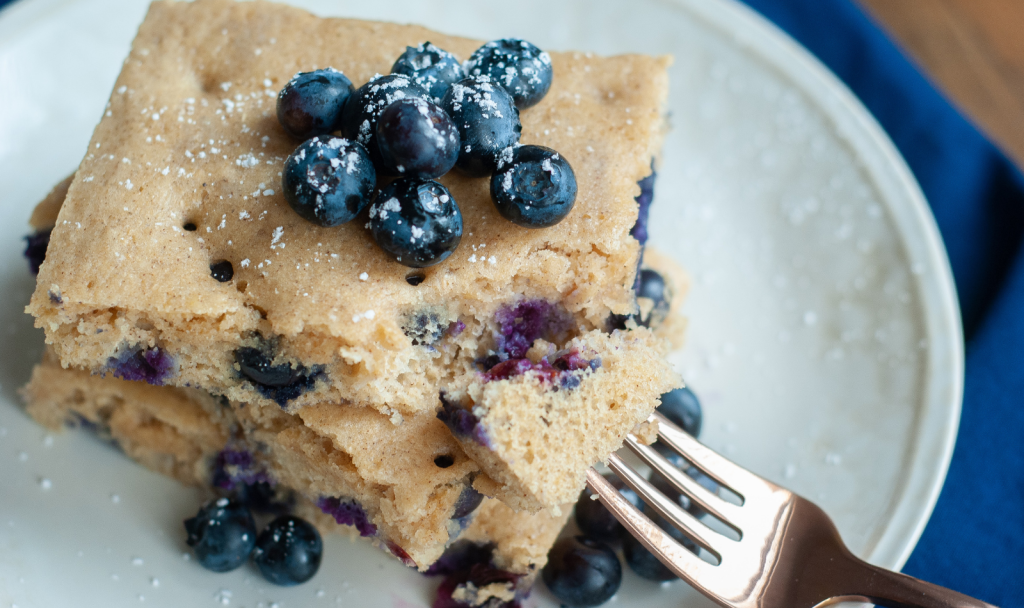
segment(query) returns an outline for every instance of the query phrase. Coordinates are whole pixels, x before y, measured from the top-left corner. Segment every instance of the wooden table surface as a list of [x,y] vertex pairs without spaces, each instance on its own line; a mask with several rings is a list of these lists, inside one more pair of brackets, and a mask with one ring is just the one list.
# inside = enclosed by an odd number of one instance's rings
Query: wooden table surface
[[940,90],[1020,167],[1024,167],[1024,0],[859,0],[868,13],[894,38]]

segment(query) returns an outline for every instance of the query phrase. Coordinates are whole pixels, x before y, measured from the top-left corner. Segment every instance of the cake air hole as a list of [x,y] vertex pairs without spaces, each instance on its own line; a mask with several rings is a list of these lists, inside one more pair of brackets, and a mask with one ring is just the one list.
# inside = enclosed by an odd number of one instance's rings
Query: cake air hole
[[406,277],[406,282],[413,286],[416,286],[420,284],[425,280],[426,276],[423,272],[410,272]]
[[197,225],[193,222],[189,221],[191,222],[187,222],[183,225],[183,229],[186,231],[192,232],[197,230]]
[[243,281],[238,281],[236,284],[236,288],[240,293],[244,293],[246,291],[247,287],[247,281],[241,280]]
[[434,458],[434,464],[438,467],[443,469],[451,467],[454,464],[455,460],[453,456],[447,454],[443,454],[438,456]]

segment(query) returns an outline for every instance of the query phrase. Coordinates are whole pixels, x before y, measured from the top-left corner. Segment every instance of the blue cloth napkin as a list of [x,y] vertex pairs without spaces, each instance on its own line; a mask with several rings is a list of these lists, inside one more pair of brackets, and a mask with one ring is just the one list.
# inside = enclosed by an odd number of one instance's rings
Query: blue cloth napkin
[[[947,247],[959,295],[967,341],[966,387],[960,431],[947,481],[931,519],[904,572],[967,593],[1004,608],[1024,607],[1024,252],[1020,247],[1024,233],[1024,179],[1011,163],[946,101],[852,0],[745,0],[747,4],[769,18],[812,52],[854,91],[887,131],[917,177],[930,204]],[[0,0],[1,9],[11,0]]]
[[948,252],[961,305],[967,343],[966,382],[961,425],[948,478],[928,526],[903,572],[965,593],[1005,608],[1024,606],[1024,250],[1024,180],[1016,168],[949,104],[852,0],[745,0],[747,4],[781,27],[815,55],[849,86],[885,128],[914,172],[932,208]]

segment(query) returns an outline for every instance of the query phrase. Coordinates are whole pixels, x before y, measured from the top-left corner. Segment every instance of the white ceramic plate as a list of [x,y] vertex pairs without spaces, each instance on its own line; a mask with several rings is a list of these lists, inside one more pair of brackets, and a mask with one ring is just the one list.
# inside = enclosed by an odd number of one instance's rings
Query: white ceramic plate
[[[812,58],[761,18],[729,0],[568,0],[359,2],[311,0],[302,3],[318,13],[413,22],[449,32],[487,39],[518,35],[546,48],[673,54],[671,120],[653,212],[653,243],[688,267],[696,280],[685,310],[692,321],[688,345],[675,361],[705,404],[705,441],[744,465],[819,502],[834,519],[854,552],[876,563],[898,569],[910,553],[930,513],[946,472],[959,417],[963,364],[959,315],[944,249],[918,187],[888,139],[850,93]],[[146,6],[141,0],[22,0],[0,13],[0,365],[0,608],[71,606],[426,606],[434,584],[363,544],[330,538],[321,572],[312,582],[290,590],[269,586],[250,568],[218,576],[186,561],[180,521],[195,510],[199,495],[140,468],[81,432],[50,436],[23,415],[16,392],[41,351],[42,337],[21,312],[33,285],[19,252],[33,203],[77,165]],[[615,602],[621,607],[707,606],[681,582],[662,587],[628,576]],[[544,607],[555,605],[542,586],[530,601]]]

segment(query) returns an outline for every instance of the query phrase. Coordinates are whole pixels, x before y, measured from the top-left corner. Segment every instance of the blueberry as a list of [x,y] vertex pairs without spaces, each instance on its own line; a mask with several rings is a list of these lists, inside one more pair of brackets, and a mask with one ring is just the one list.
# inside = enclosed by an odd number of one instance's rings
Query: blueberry
[[640,189],[640,193],[635,199],[638,205],[638,216],[635,224],[629,233],[643,246],[648,240],[649,209],[653,201],[654,187],[657,175],[654,169],[653,160],[651,166],[652,173],[638,182]]
[[550,56],[531,43],[518,39],[503,39],[486,43],[472,54],[466,65],[466,72],[472,76],[486,75],[503,86],[513,97],[518,108],[525,109],[538,103],[548,91],[552,83],[553,71]]
[[466,485],[455,505],[451,519],[459,519],[467,516],[476,510],[483,502],[484,496],[471,485]]
[[459,135],[450,117],[435,103],[417,98],[397,100],[381,112],[377,125],[377,142],[382,163],[387,171],[394,174],[428,179],[442,176],[454,166],[459,154]]
[[661,404],[656,410],[693,437],[699,437],[702,424],[702,409],[699,401],[695,394],[687,387],[682,387],[661,395]]
[[298,73],[280,91],[277,102],[277,116],[282,127],[294,138],[304,140],[316,135],[326,134],[339,129],[343,106],[353,92],[352,82],[342,73],[332,68],[328,68],[310,72]]
[[274,355],[258,348],[242,347],[235,351],[235,361],[242,376],[252,382],[256,390],[264,397],[274,401],[282,407],[286,407],[288,402],[314,387],[317,380],[324,374],[321,366],[306,367],[302,365],[293,366],[288,363],[273,364]]
[[[623,551],[626,563],[638,576],[649,580],[661,582],[677,579],[677,575],[670,570],[663,564],[633,536],[627,536],[623,542]],[[661,517],[654,514],[648,513],[654,523],[660,527],[684,547],[695,553],[699,550],[697,545]]]
[[341,128],[344,136],[357,141],[365,147],[374,163],[379,165],[381,160],[376,139],[377,121],[384,110],[395,101],[408,98],[427,98],[427,93],[408,76],[401,74],[390,74],[384,76],[378,75],[356,90],[350,97],[343,110]]
[[315,575],[321,563],[323,548],[321,536],[314,526],[301,518],[285,514],[275,519],[258,535],[253,558],[265,579],[274,584],[285,586],[293,586],[307,581]]
[[542,571],[543,580],[551,591],[560,602],[569,606],[587,607],[600,605],[612,597],[618,590],[621,583],[622,571],[620,562],[612,549],[606,544],[579,536],[562,538],[556,542],[549,553],[548,561]]
[[633,319],[638,326],[653,328],[657,327],[666,320],[671,307],[672,294],[661,274],[654,270],[647,268],[639,268],[636,277],[635,290],[639,311],[628,315],[612,315],[609,320],[612,329],[625,329],[627,320]]
[[253,511],[260,513],[268,513],[278,515],[286,513],[291,510],[295,497],[291,491],[283,491],[266,481],[256,481],[250,484],[240,484],[236,493],[236,499]]
[[[578,527],[584,536],[599,541],[611,544],[617,543],[626,533],[625,529],[606,507],[598,500],[592,498],[593,492],[587,487],[582,493],[576,505],[575,512],[575,519]],[[643,503],[634,491],[626,487],[621,480],[614,476],[605,475],[606,479],[632,504],[639,509]]]
[[641,311],[636,320],[638,324],[644,327],[656,327],[664,321],[670,310],[672,299],[672,295],[662,275],[656,271],[648,268],[642,268],[639,273],[636,288],[636,298],[646,298],[649,302],[641,304]]
[[501,215],[516,224],[527,228],[542,228],[552,226],[564,219],[574,206],[577,192],[577,185],[574,172],[565,158],[550,148],[532,145],[524,145],[511,148],[511,162],[499,162],[499,168],[492,176],[490,182],[491,199]]
[[213,278],[219,282],[229,282],[233,277],[233,267],[230,261],[225,260],[221,260],[210,265],[211,275]]
[[461,239],[463,228],[462,216],[458,206],[446,188],[438,182],[411,178],[400,178],[382,188],[370,210],[370,226],[374,239],[381,248],[398,262],[410,267],[421,268],[441,262],[455,250]]
[[235,359],[242,374],[255,383],[273,387],[283,387],[295,381],[303,374],[304,370],[301,366],[293,367],[287,363],[273,365],[273,357],[256,348],[250,347],[242,347],[235,352]]
[[432,101],[439,102],[446,92],[450,85],[466,77],[461,62],[453,55],[437,47],[428,41],[416,47],[406,47],[406,51],[396,60],[391,70],[391,74],[402,74],[411,78],[413,82],[427,92]]
[[352,220],[369,204],[376,181],[376,171],[364,147],[357,142],[332,136],[317,136],[303,143],[285,162],[282,181],[285,198],[294,211],[307,220],[324,227],[335,226]]
[[253,550],[257,540],[255,523],[249,510],[236,501],[226,498],[221,498],[203,506],[195,517],[185,520],[184,524],[187,534],[186,542],[193,548],[197,559],[203,567],[216,572],[226,572],[237,568],[246,562]]
[[28,261],[30,269],[33,275],[38,275],[39,269],[44,260],[52,229],[41,230],[31,235],[25,237],[26,243],[26,247],[24,251],[24,255]]
[[[706,512],[687,496],[679,491],[659,474],[653,473],[650,481],[654,487],[666,496],[673,500],[683,508],[696,517],[700,517]],[[718,485],[715,481],[695,467],[691,466],[680,456],[674,454],[667,457],[675,466],[683,471],[705,489],[712,493],[717,493]]]
[[468,78],[453,84],[443,98],[441,106],[453,120],[460,137],[460,151],[456,166],[471,176],[486,176],[497,170],[501,159],[511,154],[508,149],[519,142],[522,128],[518,111],[511,96],[501,87],[494,85],[488,76]]

